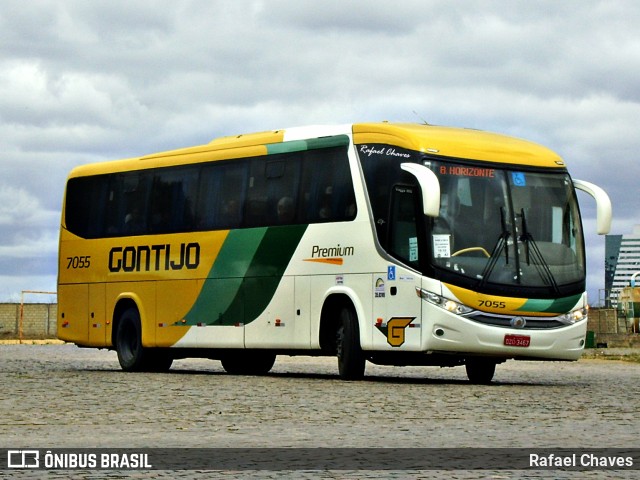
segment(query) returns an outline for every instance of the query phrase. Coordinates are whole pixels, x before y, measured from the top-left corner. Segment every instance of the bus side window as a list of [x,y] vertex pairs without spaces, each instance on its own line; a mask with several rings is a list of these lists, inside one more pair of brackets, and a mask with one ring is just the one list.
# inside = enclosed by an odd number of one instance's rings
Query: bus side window
[[120,230],[121,220],[124,214],[120,211],[121,207],[120,203],[122,182],[121,179],[121,175],[115,174],[108,175],[108,189],[106,205],[106,236],[110,237],[115,236],[120,234]]
[[131,172],[126,174],[121,177],[123,182],[123,194],[120,199],[124,208],[120,209],[124,212],[123,223],[121,224],[120,234],[127,235],[136,235],[148,233],[148,200],[150,192],[151,180],[151,175],[147,172]]
[[300,215],[302,221],[310,223],[351,220],[355,217],[356,211],[355,198],[346,149],[338,147],[306,151],[303,167],[300,200]]
[[98,238],[103,235],[107,237],[146,234],[147,230],[147,213],[148,197],[150,192],[151,176],[148,172],[131,172],[124,174],[99,175],[99,185],[97,189],[101,191],[101,197],[95,207],[91,207],[100,218],[95,226],[95,234],[91,234],[91,238]]
[[298,151],[294,153],[255,158],[251,163],[248,191],[244,219],[244,225],[248,227],[293,224],[297,223],[297,205],[300,171],[301,155]]
[[197,192],[198,169],[193,167],[187,167],[178,169],[171,168],[157,170],[154,176],[152,189],[150,227],[151,231],[155,233],[168,233],[182,231],[193,231],[196,223],[195,212],[195,200]]
[[247,167],[246,161],[239,162],[223,162],[205,166],[201,172],[196,216],[198,220],[197,229],[202,230],[208,230],[232,228],[236,228],[241,225],[246,191]]
[[417,232],[416,199],[413,187],[396,185],[393,189],[391,201],[391,209],[389,223],[389,241],[388,243],[391,253],[402,260],[416,267],[418,266],[418,236]]
[[99,238],[104,234],[105,226],[105,218],[107,213],[105,208],[109,177],[105,175],[91,177],[83,177],[70,179],[67,187],[65,211],[65,223],[68,230],[75,234],[84,238]]
[[393,157],[381,155],[366,155],[361,157],[361,164],[363,168],[368,193],[371,203],[378,240],[383,249],[388,249],[387,241],[389,236],[388,224],[389,206],[394,184],[410,181],[397,166],[398,161]]

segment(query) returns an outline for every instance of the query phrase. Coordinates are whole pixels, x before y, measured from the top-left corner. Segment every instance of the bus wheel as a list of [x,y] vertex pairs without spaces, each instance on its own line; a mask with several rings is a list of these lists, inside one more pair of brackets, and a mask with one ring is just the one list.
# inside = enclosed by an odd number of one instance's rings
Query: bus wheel
[[265,375],[270,371],[274,364],[276,359],[276,355],[270,352],[250,351],[241,350],[228,353],[221,358],[221,362],[223,367],[227,373],[235,375]]
[[144,366],[144,351],[141,339],[141,326],[139,314],[136,308],[131,307],[124,311],[119,319],[115,341],[115,345],[120,365],[124,371],[142,371]]
[[146,348],[142,346],[141,333],[141,325],[139,313],[136,308],[131,307],[123,312],[119,320],[115,340],[115,345],[120,365],[124,371],[135,372],[143,371],[152,372],[164,372],[169,370],[173,361],[173,357],[167,352],[160,349]]
[[465,363],[467,376],[470,382],[474,384],[490,384],[495,373],[496,362],[490,359],[482,358],[468,358]]
[[352,308],[345,306],[340,310],[339,327],[337,333],[337,341],[336,346],[338,362],[339,374],[342,379],[349,380],[356,380],[364,378],[365,364],[366,360],[360,345],[359,336],[359,330],[355,313]]

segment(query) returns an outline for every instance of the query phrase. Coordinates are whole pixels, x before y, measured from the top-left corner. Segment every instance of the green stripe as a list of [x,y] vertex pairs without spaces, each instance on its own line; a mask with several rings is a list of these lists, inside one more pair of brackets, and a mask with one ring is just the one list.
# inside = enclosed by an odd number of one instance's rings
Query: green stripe
[[228,235],[213,265],[208,278],[214,278],[244,277],[247,271],[251,266],[251,261],[268,231],[266,227],[264,228],[258,228],[239,230],[231,230]]
[[520,311],[555,313],[562,314],[571,311],[576,306],[582,295],[578,294],[572,296],[551,300],[533,299],[529,299],[523,306],[518,309]]
[[241,323],[247,324],[252,322],[263,312],[275,293],[283,275],[308,225],[289,226],[235,230],[229,233],[195,303],[185,318],[186,322],[181,325],[194,325],[200,323],[208,325],[233,325]]
[[339,135],[333,136],[303,140],[298,140],[266,145],[268,154],[270,155],[284,153],[289,153],[308,150],[345,146],[349,146],[349,137],[345,135]]
[[[231,307],[240,290],[242,281],[251,264],[252,259],[266,233],[267,228],[254,228],[256,229],[236,230],[230,231],[219,253],[203,286],[200,294],[189,313],[185,317],[187,325],[194,325],[198,323],[216,324],[223,318],[227,318],[230,324],[235,324],[230,319],[243,317],[242,309],[235,304],[233,310]],[[236,322],[242,322],[241,318]]]
[[288,153],[307,150],[307,142],[303,140],[299,140],[297,141],[293,141],[266,145],[268,154],[271,155],[273,154]]

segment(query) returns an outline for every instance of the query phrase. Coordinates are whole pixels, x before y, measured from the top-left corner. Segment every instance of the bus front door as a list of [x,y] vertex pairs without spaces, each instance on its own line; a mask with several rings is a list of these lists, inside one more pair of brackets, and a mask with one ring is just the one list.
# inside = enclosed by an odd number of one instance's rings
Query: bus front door
[[376,350],[404,350],[419,351],[421,346],[421,300],[416,294],[416,282],[420,281],[418,276],[412,272],[390,264],[387,272],[379,274],[373,276],[373,288],[374,292],[373,313],[374,324],[373,337],[373,345]]

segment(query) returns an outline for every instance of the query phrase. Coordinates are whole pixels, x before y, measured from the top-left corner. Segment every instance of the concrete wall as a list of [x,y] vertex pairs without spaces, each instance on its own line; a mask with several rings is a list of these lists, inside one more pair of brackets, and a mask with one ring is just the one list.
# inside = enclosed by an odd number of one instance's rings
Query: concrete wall
[[618,323],[617,311],[613,309],[602,309],[592,308],[589,312],[587,330],[595,332],[597,334],[610,334],[627,333],[624,329],[624,323],[622,319]]
[[593,333],[593,346],[606,346],[610,348],[640,348],[640,335],[632,332],[631,324],[625,317],[619,316],[615,309],[604,309],[592,308],[589,312],[587,330]]
[[[56,318],[57,316],[57,304],[41,303],[25,303],[22,315],[22,338],[55,338],[57,330]],[[21,304],[10,303],[12,304],[0,304],[0,339],[12,339],[19,338],[20,334],[20,316]]]

